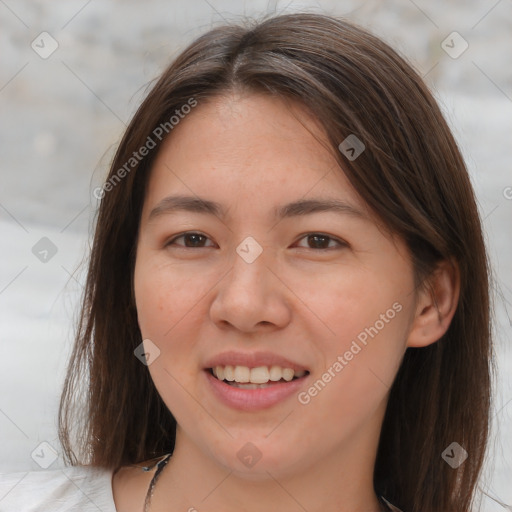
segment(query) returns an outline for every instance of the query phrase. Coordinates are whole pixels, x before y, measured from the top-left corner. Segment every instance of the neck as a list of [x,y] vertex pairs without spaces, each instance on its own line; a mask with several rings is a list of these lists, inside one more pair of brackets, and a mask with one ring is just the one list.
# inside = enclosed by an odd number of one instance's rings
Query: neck
[[279,510],[283,512],[295,512],[302,509],[311,512],[380,512],[382,508],[373,489],[373,472],[377,443],[369,446],[368,440],[376,437],[374,432],[358,432],[347,444],[337,447],[328,454],[321,454],[312,463],[297,470],[281,471],[261,465],[261,470],[245,474],[227,468],[203,451],[178,427],[174,454],[161,474],[155,489],[150,512],[182,510],[192,512],[214,511],[232,512],[242,510],[249,512],[259,512],[263,510]]

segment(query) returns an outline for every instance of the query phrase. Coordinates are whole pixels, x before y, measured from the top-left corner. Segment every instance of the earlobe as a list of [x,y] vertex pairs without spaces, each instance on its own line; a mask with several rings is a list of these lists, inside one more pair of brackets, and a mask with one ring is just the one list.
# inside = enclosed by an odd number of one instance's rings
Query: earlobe
[[437,265],[435,270],[428,278],[418,293],[415,315],[410,330],[407,343],[407,347],[425,347],[439,340],[447,331],[457,308],[460,290],[460,276],[457,262],[449,260],[444,260]]

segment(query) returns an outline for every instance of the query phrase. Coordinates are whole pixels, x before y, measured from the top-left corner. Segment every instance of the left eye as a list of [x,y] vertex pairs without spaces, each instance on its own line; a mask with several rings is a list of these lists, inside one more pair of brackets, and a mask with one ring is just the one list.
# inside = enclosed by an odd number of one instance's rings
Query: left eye
[[[324,250],[333,249],[337,247],[342,247],[348,245],[341,241],[327,235],[319,233],[313,233],[307,235],[299,240],[306,240],[309,247],[305,248]],[[328,246],[334,241],[335,246]],[[299,247],[304,247],[303,245]]]

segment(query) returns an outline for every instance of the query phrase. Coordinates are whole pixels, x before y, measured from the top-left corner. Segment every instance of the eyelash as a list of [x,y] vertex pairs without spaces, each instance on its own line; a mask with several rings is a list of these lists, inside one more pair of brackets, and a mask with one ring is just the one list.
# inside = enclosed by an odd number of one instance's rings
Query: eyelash
[[[333,237],[329,235],[318,232],[311,232],[303,235],[299,240],[299,241],[309,237],[319,237],[333,241],[337,243],[338,247],[317,248],[305,247],[301,247],[303,248],[310,249],[316,251],[328,251],[337,249],[349,246],[347,243],[339,239]],[[207,235],[197,232],[184,232],[168,241],[165,245],[166,247],[170,246],[175,245],[176,240],[189,236],[196,235],[208,239]],[[180,247],[186,249],[202,249],[208,247],[187,247],[183,245],[177,245]]]

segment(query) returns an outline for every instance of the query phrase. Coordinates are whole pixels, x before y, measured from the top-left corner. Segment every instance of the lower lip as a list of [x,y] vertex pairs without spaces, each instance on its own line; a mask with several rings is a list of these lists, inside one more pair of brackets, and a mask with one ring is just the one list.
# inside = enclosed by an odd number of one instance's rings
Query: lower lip
[[308,375],[293,380],[288,382],[278,382],[268,387],[259,389],[245,389],[234,387],[219,380],[212,375],[208,369],[204,373],[213,390],[214,394],[225,404],[233,408],[245,411],[254,411],[268,408],[284,400],[299,391]]

